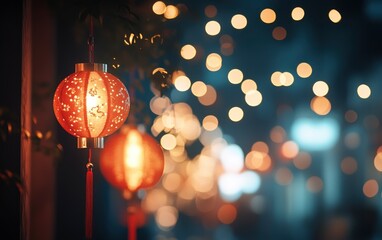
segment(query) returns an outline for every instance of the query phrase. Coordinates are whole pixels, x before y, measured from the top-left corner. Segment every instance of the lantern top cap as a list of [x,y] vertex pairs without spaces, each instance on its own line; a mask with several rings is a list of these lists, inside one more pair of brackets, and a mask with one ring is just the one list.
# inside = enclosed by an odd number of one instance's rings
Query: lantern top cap
[[79,63],[75,64],[75,72],[84,71],[92,71],[107,72],[107,64],[101,63]]

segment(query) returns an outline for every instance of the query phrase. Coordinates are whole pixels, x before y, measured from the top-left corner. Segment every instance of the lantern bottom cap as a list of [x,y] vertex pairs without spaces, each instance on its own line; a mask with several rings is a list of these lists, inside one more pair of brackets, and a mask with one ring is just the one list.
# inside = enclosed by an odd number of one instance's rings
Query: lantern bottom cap
[[104,138],[102,137],[90,138],[82,137],[78,137],[77,140],[77,148],[104,148]]

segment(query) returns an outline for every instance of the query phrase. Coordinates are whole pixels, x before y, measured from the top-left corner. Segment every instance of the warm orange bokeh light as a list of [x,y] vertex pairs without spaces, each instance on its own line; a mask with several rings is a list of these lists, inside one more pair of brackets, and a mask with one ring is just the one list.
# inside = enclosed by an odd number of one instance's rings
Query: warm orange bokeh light
[[314,97],[312,100],[310,105],[312,110],[317,114],[320,115],[327,115],[331,110],[331,104],[329,100],[325,97]]
[[366,181],[363,186],[363,192],[366,197],[371,198],[377,195],[377,194],[379,190],[379,185],[377,181],[373,179],[369,179],[371,180]]
[[232,204],[224,204],[219,208],[217,213],[217,217],[221,223],[222,222],[224,224],[231,224],[235,220],[237,215],[237,211],[236,207]]
[[281,153],[284,158],[291,159],[296,157],[299,152],[299,148],[297,144],[295,142],[291,141],[286,141],[288,142],[283,143],[281,147]]

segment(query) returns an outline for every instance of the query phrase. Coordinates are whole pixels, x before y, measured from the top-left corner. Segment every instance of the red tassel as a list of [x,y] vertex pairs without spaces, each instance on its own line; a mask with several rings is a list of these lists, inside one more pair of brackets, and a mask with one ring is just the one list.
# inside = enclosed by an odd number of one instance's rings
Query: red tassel
[[85,228],[85,233],[86,239],[92,239],[92,225],[93,205],[93,174],[91,166],[90,168],[89,166],[87,171],[86,178],[86,209]]
[[128,209],[127,211],[127,215],[128,233],[128,240],[135,240],[137,239],[137,235],[136,231],[137,227],[136,221],[136,217],[134,209]]

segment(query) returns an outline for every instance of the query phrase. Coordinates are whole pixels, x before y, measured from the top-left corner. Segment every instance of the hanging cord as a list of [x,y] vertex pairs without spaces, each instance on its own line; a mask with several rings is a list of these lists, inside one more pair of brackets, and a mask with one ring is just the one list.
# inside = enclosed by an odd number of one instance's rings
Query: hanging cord
[[89,59],[89,63],[93,64],[94,62],[94,42],[95,42],[94,38],[93,21],[93,16],[90,16],[89,31],[88,43]]
[[93,173],[92,168],[93,170],[93,165],[91,162],[91,154],[92,156],[91,148],[89,148],[88,151],[88,162],[86,165],[87,170],[86,179],[86,205],[85,214],[86,212],[85,219],[85,235],[87,240],[93,239],[92,238],[92,230],[93,200]]
[[127,220],[128,236],[128,240],[137,240],[137,223],[136,210],[134,206],[132,206],[127,208]]

